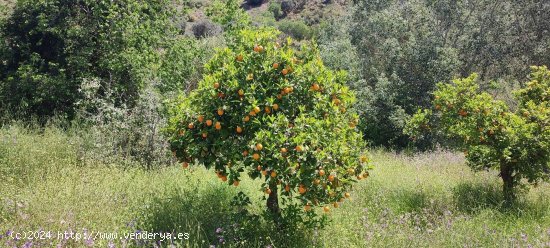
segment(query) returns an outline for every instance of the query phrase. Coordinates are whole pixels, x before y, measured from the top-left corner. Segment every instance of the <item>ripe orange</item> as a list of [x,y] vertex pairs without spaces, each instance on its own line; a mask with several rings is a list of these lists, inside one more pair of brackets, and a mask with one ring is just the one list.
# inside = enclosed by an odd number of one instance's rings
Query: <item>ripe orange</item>
[[262,171],[262,169],[261,165],[258,165],[257,168],[258,171]]
[[240,53],[238,56],[237,54],[236,60],[240,62],[243,61],[243,57]]
[[263,170],[261,171],[262,175],[266,176],[267,174],[267,170]]
[[287,185],[285,185],[285,191],[288,192],[290,191],[290,187],[287,183]]
[[217,89],[221,86],[220,85],[217,81],[215,84],[214,82],[214,88]]
[[243,153],[243,156],[248,156],[249,153],[248,150],[244,150],[246,151],[243,151],[242,155]]
[[198,120],[201,124],[204,120],[204,116],[203,115],[199,115],[198,118]]
[[227,176],[223,175],[222,174],[221,179],[224,183],[225,182],[227,181]]
[[239,91],[238,89],[238,94],[239,96],[243,96],[244,94],[244,90],[240,89]]
[[282,148],[280,149],[281,153],[286,153],[287,151],[287,149],[286,148]]
[[320,176],[324,176],[325,175],[325,171],[321,169],[322,170],[318,170],[320,171],[318,172]]
[[255,147],[257,151],[261,151],[263,149],[263,145],[259,143],[258,144],[257,143]]
[[315,91],[319,91],[320,90],[320,86],[316,83],[315,82],[312,86],[312,90]]
[[304,210],[306,211],[310,211],[311,210],[311,206],[309,204],[308,202],[308,204],[304,206]]
[[189,123],[188,126],[189,129],[193,129],[194,128],[194,124],[193,123]]
[[239,186],[240,182],[236,180],[233,182],[234,187],[235,186]]
[[206,123],[207,126],[211,126],[212,124],[212,120],[207,120]]
[[244,117],[243,120],[244,122],[248,122],[250,119],[250,118],[248,115]]
[[188,162],[183,162],[182,165],[183,168],[185,169],[189,167],[189,166]]
[[285,94],[289,94],[291,92],[291,88],[289,87],[285,87],[283,90]]
[[278,63],[273,63],[273,69],[278,69],[279,65]]
[[320,179],[315,179],[314,182],[315,185],[319,185],[320,183]]
[[266,194],[271,194],[271,189],[269,188],[268,187],[265,191]]
[[273,104],[273,110],[278,110],[279,109],[279,105],[277,104]]
[[256,115],[257,114],[261,111],[259,107],[254,107],[253,111]]
[[335,176],[331,174],[332,175],[329,175],[328,179],[331,183],[332,182],[335,180]]
[[217,111],[217,114],[221,116],[224,114],[224,110],[221,108],[220,107]]
[[215,126],[216,130],[221,130],[222,127],[220,122],[216,122]]
[[203,133],[202,136],[203,138],[207,138],[208,134],[207,133]]
[[299,145],[298,146],[297,145],[295,149],[297,150],[295,151],[302,152],[304,150],[303,146]]
[[283,75],[287,75],[288,74],[288,70],[287,69],[283,69],[282,72]]
[[351,196],[350,193],[345,192],[347,193],[344,194],[345,198],[349,198]]
[[324,208],[323,206],[323,210],[326,214],[327,213],[330,211],[330,207],[326,206]]
[[253,155],[253,159],[255,160],[259,160],[260,159],[260,155],[258,153],[254,153]]
[[362,180],[363,178],[363,176],[362,175],[359,175],[356,177],[358,180]]
[[256,112],[253,110],[252,109],[249,113],[250,116],[256,116]]
[[336,202],[333,203],[334,208],[338,208],[339,206],[340,205]]
[[270,173],[271,177],[275,178],[277,175],[278,174],[274,171],[270,171],[272,172]]
[[277,97],[277,99],[280,99],[278,100],[282,99],[282,95],[280,94],[278,94]]
[[240,126],[237,126],[236,131],[238,133],[242,133],[243,130],[242,129]]
[[305,186],[304,185],[300,185],[298,190],[300,194],[305,194],[307,190]]

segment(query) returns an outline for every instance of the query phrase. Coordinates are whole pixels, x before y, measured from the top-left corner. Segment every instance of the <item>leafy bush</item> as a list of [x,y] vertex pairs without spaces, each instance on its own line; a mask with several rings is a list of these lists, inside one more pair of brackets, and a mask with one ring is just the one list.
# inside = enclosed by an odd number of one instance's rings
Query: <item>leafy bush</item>
[[78,109],[77,113],[79,123],[75,126],[79,136],[83,138],[83,157],[95,161],[100,161],[105,164],[134,165],[139,164],[148,169],[172,164],[172,160],[168,146],[162,137],[161,130],[166,125],[166,120],[160,95],[151,84],[141,91],[134,106],[119,105],[115,104],[116,93],[113,89],[107,88],[97,79],[84,80],[80,90],[85,97],[77,103]]
[[302,21],[296,21],[284,20],[278,23],[278,29],[285,33],[293,38],[298,40],[311,39],[311,38],[313,34],[312,30]]
[[281,7],[281,3],[280,3],[276,1],[272,1],[269,3],[268,10],[268,11],[272,13],[275,19],[279,19],[284,16],[284,14]]
[[[185,167],[197,163],[214,168],[221,181],[238,186],[243,173],[263,180],[261,191],[266,193],[269,212],[279,224],[286,223],[283,217],[292,218],[297,223],[315,221],[315,211],[309,211],[311,207],[321,205],[327,213],[331,208],[328,204],[338,207],[341,201],[350,196],[347,192],[355,181],[368,176],[367,163],[361,133],[357,131],[358,115],[353,111],[354,93],[342,85],[345,81],[345,73],[332,71],[324,67],[315,46],[303,46],[299,52],[290,47],[291,41],[281,45],[275,40],[279,33],[272,29],[261,29],[260,31],[242,30],[230,46],[219,51],[206,66],[206,73],[198,88],[188,95],[180,97],[169,110],[170,116],[169,125],[166,131],[173,153]],[[279,205],[279,195],[283,200]]]
[[242,0],[214,0],[206,9],[206,15],[213,21],[221,25],[222,25],[224,31],[228,32],[230,34],[234,32],[245,28],[249,26],[251,22],[250,18],[246,12],[241,8]]
[[201,38],[215,36],[221,34],[223,30],[222,30],[221,26],[218,25],[208,20],[201,20],[192,25],[192,31],[195,37],[197,38]]
[[131,104],[139,94],[141,88],[159,60],[159,49],[166,38],[170,38],[172,29],[170,19],[174,13],[168,0],[154,0],[145,5],[140,1],[130,0],[112,2],[84,1],[69,1],[51,0],[38,2],[25,0],[17,2],[13,13],[0,28],[6,39],[7,47],[0,55],[3,62],[0,73],[0,102],[3,110],[21,108],[25,112],[43,117],[52,115],[57,112],[66,113],[71,116],[74,112],[73,104],[83,96],[77,91],[84,78],[101,78],[102,83],[111,84],[112,88],[118,92],[117,104],[127,103]]
[[476,74],[464,79],[454,80],[452,84],[439,83],[434,94],[433,106],[429,109],[420,110],[416,113],[408,124],[406,132],[416,138],[426,131],[440,132],[447,137],[458,140],[457,145],[464,150],[469,166],[475,170],[490,168],[497,168],[503,181],[503,191],[505,199],[510,203],[515,197],[515,188],[525,182],[535,184],[542,180],[550,180],[550,131],[549,127],[550,119],[550,71],[545,67],[533,67],[531,78],[521,89],[515,92],[519,104],[516,110],[513,110],[503,102],[495,99],[489,94],[485,92],[480,92]]

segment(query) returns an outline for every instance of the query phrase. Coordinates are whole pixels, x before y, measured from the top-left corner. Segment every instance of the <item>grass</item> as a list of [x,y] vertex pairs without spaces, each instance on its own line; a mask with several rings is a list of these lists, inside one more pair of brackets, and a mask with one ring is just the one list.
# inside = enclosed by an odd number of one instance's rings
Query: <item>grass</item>
[[[372,152],[372,160],[376,167],[368,180],[360,181],[352,193],[352,199],[330,213],[329,218],[331,222],[325,229],[309,231],[300,229],[278,233],[273,231],[268,223],[260,222],[251,226],[229,218],[234,209],[229,203],[240,190],[251,196],[253,204],[250,212],[260,214],[264,204],[258,181],[243,180],[238,188],[220,182],[212,171],[196,167],[186,170],[176,167],[167,167],[149,171],[116,164],[104,164],[86,154],[82,138],[54,128],[48,128],[39,133],[15,126],[0,129],[0,247],[21,247],[30,240],[14,240],[5,236],[8,230],[18,232],[43,230],[54,232],[51,239],[33,240],[33,247],[84,247],[88,246],[107,247],[111,242],[107,239],[85,240],[57,240],[57,233],[65,231],[119,233],[146,232],[184,232],[189,234],[189,239],[175,242],[174,247],[206,247],[219,244],[220,237],[226,240],[226,246],[257,247],[394,247],[550,247],[550,185],[542,184],[532,189],[512,208],[503,208],[499,180],[493,171],[473,173],[464,164],[462,156],[449,152],[419,154],[413,157],[377,150]],[[158,244],[116,240],[116,247],[150,247]],[[170,247],[170,242],[162,242],[160,247]],[[245,230],[233,230],[241,228],[232,224],[240,224]],[[228,242],[237,237],[238,242]]]

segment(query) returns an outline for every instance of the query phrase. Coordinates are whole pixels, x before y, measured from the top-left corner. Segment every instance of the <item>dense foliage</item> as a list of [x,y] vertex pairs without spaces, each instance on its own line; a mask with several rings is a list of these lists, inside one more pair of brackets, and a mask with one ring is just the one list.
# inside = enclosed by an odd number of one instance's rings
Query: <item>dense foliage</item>
[[464,150],[469,166],[476,170],[495,168],[500,171],[500,176],[504,182],[503,191],[507,200],[513,200],[515,187],[525,182],[533,184],[549,179],[550,163],[550,71],[545,67],[534,67],[529,82],[525,83],[522,88],[515,92],[519,104],[515,110],[508,106],[503,101],[495,100],[489,93],[480,91],[476,74],[464,79],[454,80],[452,84],[438,84],[434,95],[435,99],[431,108],[419,112],[413,116],[406,131],[416,138],[424,131],[431,130],[435,132],[439,132],[448,137],[458,140],[457,145]]
[[364,117],[366,125],[364,130],[367,138],[375,144],[402,147],[408,144],[407,138],[402,132],[406,120],[416,111],[417,107],[427,107],[430,103],[430,94],[434,89],[436,82],[446,81],[458,76],[464,77],[475,72],[480,75],[480,82],[503,79],[512,83],[523,78],[528,71],[528,65],[548,65],[550,61],[550,2],[538,0],[526,3],[521,1],[430,1],[426,0],[412,1],[390,1],[364,0],[356,2],[353,29],[351,29],[352,41],[357,48],[361,59],[364,78],[370,88],[367,99],[362,100],[368,102]]
[[[175,32],[172,23],[172,19],[176,13],[170,0],[147,1],[147,5],[137,0],[129,0],[113,2],[48,0],[39,2],[31,1],[18,1],[12,14],[0,26],[6,43],[0,55],[3,62],[0,66],[0,100],[3,111],[11,110],[15,114],[29,114],[41,117],[50,116],[56,113],[74,115],[74,104],[83,97],[79,90],[84,79],[98,79],[102,85],[114,89],[117,104],[133,104],[145,84],[154,79],[154,75],[160,66],[163,72],[176,65],[180,68],[192,68],[190,61],[196,54],[175,58],[175,54],[182,56],[182,52],[194,46],[182,42],[166,43],[173,40]],[[168,88],[181,87],[182,82],[191,72],[183,70],[176,73],[173,70],[162,79]],[[162,64],[161,59],[163,54],[161,49],[166,49],[169,62]]]
[[[337,207],[347,196],[353,182],[368,176],[364,142],[356,127],[359,121],[358,116],[351,107],[355,99],[354,94],[345,85],[345,73],[331,71],[324,67],[315,46],[305,44],[299,52],[293,49],[290,41],[281,44],[276,40],[278,32],[269,28],[258,31],[244,30],[240,32],[236,42],[218,52],[208,64],[206,73],[197,90],[181,98],[171,110],[171,117],[168,132],[173,153],[186,166],[197,163],[214,168],[221,180],[237,186],[243,174],[263,179],[262,190],[268,195],[267,206],[271,212],[278,215],[282,207],[290,217],[302,211],[312,218],[315,212],[308,209],[320,205],[328,212],[332,206]],[[278,204],[279,195],[283,201],[283,207]]]

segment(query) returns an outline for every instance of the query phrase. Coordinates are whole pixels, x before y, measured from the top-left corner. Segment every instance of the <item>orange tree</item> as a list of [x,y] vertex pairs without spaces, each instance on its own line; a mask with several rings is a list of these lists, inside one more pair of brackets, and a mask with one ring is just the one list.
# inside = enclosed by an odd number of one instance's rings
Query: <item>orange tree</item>
[[550,171],[550,131],[549,127],[550,115],[550,71],[545,67],[533,67],[530,81],[524,84],[522,88],[514,92],[517,100],[517,106],[508,106],[502,101],[494,99],[490,94],[480,91],[476,74],[464,79],[454,80],[452,84],[438,84],[434,96],[432,109],[419,110],[409,122],[405,131],[415,139],[431,130],[453,139],[459,147],[463,149],[469,166],[475,170],[494,168],[498,169],[503,182],[503,190],[505,202],[510,203],[515,199],[515,188],[525,182],[535,184],[543,180],[548,180]]
[[179,98],[170,110],[170,119],[167,131],[173,153],[186,168],[190,164],[202,164],[208,168],[213,167],[218,177],[231,185],[238,186],[243,174],[263,181],[261,189],[265,194],[268,210],[278,221],[283,209],[293,209],[292,214],[315,217],[314,206],[320,206],[326,213],[350,196],[349,191],[353,183],[368,176],[364,142],[361,133],[357,130],[358,116],[351,106],[355,99],[354,94],[344,85],[346,73],[330,71],[324,66],[314,45],[304,45],[298,50],[292,48],[290,39],[283,43],[277,41],[278,31],[272,29],[240,30],[228,47],[219,50],[207,65],[205,74],[197,89]]

